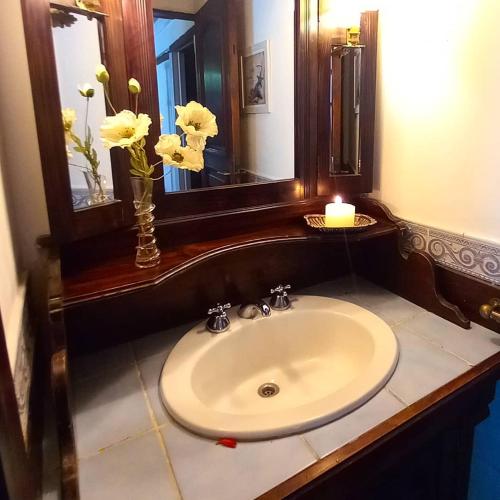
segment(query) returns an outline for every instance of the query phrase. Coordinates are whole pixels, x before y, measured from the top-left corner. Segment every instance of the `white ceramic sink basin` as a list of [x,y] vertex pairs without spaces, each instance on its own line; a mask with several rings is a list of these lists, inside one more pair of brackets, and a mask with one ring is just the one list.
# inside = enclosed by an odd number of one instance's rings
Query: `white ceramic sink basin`
[[[398,357],[398,343],[390,327],[376,315],[356,305],[340,300],[311,296],[297,296],[292,308],[283,312],[273,311],[270,317],[251,320],[239,318],[235,307],[228,314],[231,320],[231,330],[217,335],[209,333],[202,324],[189,331],[177,344],[166,361],[160,380],[160,393],[164,404],[173,418],[190,430],[211,438],[231,437],[243,440],[263,439],[304,431],[336,419],[363,404],[384,386],[394,371]],[[275,395],[266,398],[258,393],[263,384],[272,384],[262,391],[268,395],[279,390]]]

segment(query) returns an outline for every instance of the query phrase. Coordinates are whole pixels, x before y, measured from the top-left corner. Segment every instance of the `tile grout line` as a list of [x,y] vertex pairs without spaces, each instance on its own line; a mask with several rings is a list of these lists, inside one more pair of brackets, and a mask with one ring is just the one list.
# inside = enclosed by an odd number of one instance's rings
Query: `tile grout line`
[[133,441],[142,437],[156,430],[152,427],[147,429],[146,429],[135,434],[131,436],[128,436],[120,440],[103,447],[97,450],[97,452],[90,453],[82,456],[78,456],[78,461],[87,460],[95,457],[100,455],[105,452],[109,451],[123,444]]
[[401,397],[389,387],[386,385],[384,389],[392,396],[405,406],[405,408],[410,406],[410,404],[408,403]]
[[148,410],[149,415],[155,431],[166,462],[168,475],[172,478],[178,493],[180,499],[183,499],[179,483],[175,474],[166,444],[160,431],[161,426],[158,423],[148,394],[146,388],[138,362],[135,351],[132,347],[134,358],[134,363],[139,381]]
[[[439,342],[428,337],[423,334],[414,331],[407,327],[406,330],[408,333],[426,342],[431,345],[431,346],[456,358],[463,362],[470,368],[474,367],[475,365],[469,361],[463,358],[457,354],[445,348],[444,345]],[[401,326],[403,325],[398,325]]]
[[303,441],[306,446],[312,454],[315,459],[315,461],[319,461],[321,458],[309,441],[307,439],[304,434],[300,434],[300,437]]

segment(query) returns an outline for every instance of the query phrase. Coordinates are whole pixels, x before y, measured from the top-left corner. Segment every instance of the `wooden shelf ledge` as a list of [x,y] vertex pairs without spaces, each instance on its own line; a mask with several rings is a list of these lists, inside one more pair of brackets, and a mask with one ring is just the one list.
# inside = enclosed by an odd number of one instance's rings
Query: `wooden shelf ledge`
[[67,267],[63,273],[63,307],[69,307],[76,304],[97,299],[124,294],[150,286],[157,285],[189,267],[225,253],[233,252],[244,248],[260,246],[279,242],[288,243],[309,241],[314,242],[327,242],[333,245],[349,245],[395,233],[399,230],[396,224],[380,219],[377,224],[362,232],[339,234],[318,233],[307,227],[302,218],[296,221],[265,226],[257,230],[214,240],[180,245],[170,248],[163,248],[160,265],[152,269],[141,270],[135,267],[133,254],[111,257],[97,263],[81,263]]

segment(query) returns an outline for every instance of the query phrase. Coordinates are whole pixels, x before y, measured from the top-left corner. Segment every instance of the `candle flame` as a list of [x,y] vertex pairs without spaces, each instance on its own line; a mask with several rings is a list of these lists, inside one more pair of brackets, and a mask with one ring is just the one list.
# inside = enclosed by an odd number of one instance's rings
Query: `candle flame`
[[335,203],[340,204],[342,203],[342,199],[341,196],[338,195],[334,197],[336,198],[334,199]]

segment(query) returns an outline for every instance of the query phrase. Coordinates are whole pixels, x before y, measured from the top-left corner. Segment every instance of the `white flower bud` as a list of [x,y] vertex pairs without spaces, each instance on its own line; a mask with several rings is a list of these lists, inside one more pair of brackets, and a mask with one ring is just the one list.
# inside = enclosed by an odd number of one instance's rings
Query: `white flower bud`
[[95,71],[97,81],[103,84],[105,84],[109,81],[110,77],[108,72],[106,68],[103,64],[98,64],[96,67],[96,73]]
[[141,86],[139,82],[134,78],[130,78],[128,82],[128,88],[130,93],[133,94],[139,94],[141,91]]

